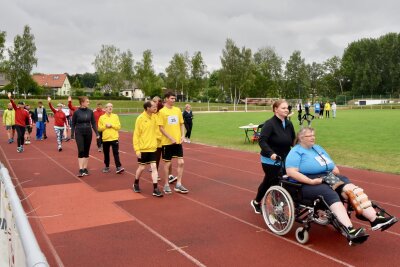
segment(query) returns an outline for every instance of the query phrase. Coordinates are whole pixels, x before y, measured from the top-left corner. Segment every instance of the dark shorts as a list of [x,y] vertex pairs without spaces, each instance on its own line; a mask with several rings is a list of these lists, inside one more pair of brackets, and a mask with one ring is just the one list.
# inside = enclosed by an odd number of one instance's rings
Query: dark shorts
[[[306,199],[314,201],[317,197],[321,195],[329,206],[330,206],[335,203],[341,201],[340,195],[335,191],[328,185],[324,183],[317,185],[313,185],[303,184],[302,186],[302,190],[303,198]],[[348,184],[352,182],[346,177],[341,175],[337,175],[344,184]]]
[[162,159],[165,161],[171,161],[173,157],[174,158],[183,158],[183,149],[181,144],[170,144],[172,145],[168,145],[162,146]]
[[7,127],[6,125],[6,130],[11,130],[9,129],[15,130],[15,125],[8,125]]
[[140,165],[144,165],[152,163],[156,163],[156,152],[141,152],[141,158],[138,158],[138,162]]

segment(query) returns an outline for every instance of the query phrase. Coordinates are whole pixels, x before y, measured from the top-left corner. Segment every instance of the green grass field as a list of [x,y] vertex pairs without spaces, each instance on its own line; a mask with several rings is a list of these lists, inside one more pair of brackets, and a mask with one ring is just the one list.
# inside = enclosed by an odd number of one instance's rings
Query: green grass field
[[[359,168],[389,172],[400,174],[400,110],[339,110],[336,119],[315,119],[311,125],[316,129],[317,143],[323,146],[333,158],[337,164]],[[261,123],[272,116],[271,112],[220,112],[216,113],[195,113],[194,126],[191,139],[195,142],[258,153],[260,150],[258,144],[244,143],[244,130],[238,128],[239,126],[246,125],[250,123],[257,124]],[[137,114],[121,117],[122,128],[132,132]],[[292,119],[297,132],[299,128],[295,114]]]

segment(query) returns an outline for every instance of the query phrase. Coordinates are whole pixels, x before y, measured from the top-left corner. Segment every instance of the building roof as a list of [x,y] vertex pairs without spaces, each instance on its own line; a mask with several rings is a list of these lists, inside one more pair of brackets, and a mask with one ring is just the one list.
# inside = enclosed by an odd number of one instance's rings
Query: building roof
[[32,76],[33,80],[40,86],[51,88],[60,88],[62,87],[67,76],[66,74],[36,74]]

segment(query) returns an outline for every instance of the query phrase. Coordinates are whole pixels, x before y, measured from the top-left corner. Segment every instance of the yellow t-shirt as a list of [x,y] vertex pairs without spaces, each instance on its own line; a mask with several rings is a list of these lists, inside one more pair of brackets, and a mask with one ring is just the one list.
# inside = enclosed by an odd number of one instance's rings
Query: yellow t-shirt
[[327,102],[324,107],[324,108],[326,111],[330,111],[331,109],[331,105]]
[[[157,124],[160,126],[163,126],[165,131],[173,138],[174,138],[177,144],[180,144],[182,135],[181,131],[181,127],[184,122],[181,110],[178,108],[173,106],[172,108],[163,107],[159,112]],[[168,145],[172,144],[171,140],[164,135],[162,135],[161,141],[161,145]]]
[[[157,148],[161,148],[162,144],[161,146],[161,140],[163,135],[160,130],[158,124],[156,128],[157,144]],[[156,113],[151,116],[155,116],[154,117],[156,121],[157,124],[158,122],[159,113]]]
[[135,128],[133,136],[133,141],[134,149],[136,153],[141,152],[155,152],[157,148],[157,138],[156,133],[157,127],[156,116],[152,115],[150,116],[144,111],[136,120],[135,124]]
[[[101,115],[98,122],[98,130],[102,132],[102,140],[106,142],[109,141],[113,141],[118,140],[119,136],[118,130],[119,131],[121,127],[121,126],[119,118],[117,114],[111,113],[109,116],[106,112],[105,114]],[[110,128],[106,128],[106,124],[110,124],[113,126]]]

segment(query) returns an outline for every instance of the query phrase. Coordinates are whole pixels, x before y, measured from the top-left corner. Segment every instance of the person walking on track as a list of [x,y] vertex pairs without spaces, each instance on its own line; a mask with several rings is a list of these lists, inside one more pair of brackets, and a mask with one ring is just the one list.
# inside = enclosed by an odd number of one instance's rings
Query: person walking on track
[[14,101],[11,97],[11,93],[9,91],[8,96],[13,108],[15,111],[15,127],[17,134],[17,152],[21,154],[24,150],[24,138],[26,127],[26,121],[29,120],[29,112],[23,108],[25,106],[23,102],[19,102],[17,107]]
[[57,109],[54,108],[51,103],[51,99],[52,98],[48,97],[48,103],[50,108],[54,115],[53,114],[54,120],[54,129],[56,134],[57,144],[58,151],[61,152],[62,150],[62,144],[64,128],[67,123],[66,116],[64,112],[62,110],[63,104],[61,103],[57,104]]
[[79,97],[80,108],[76,109],[72,117],[71,132],[71,139],[76,141],[77,146],[78,150],[78,158],[79,170],[78,177],[81,177],[89,175],[88,169],[87,169],[89,158],[89,154],[92,138],[92,129],[95,133],[97,138],[99,138],[97,127],[94,117],[93,112],[89,107],[90,103],[88,97],[84,96]]

